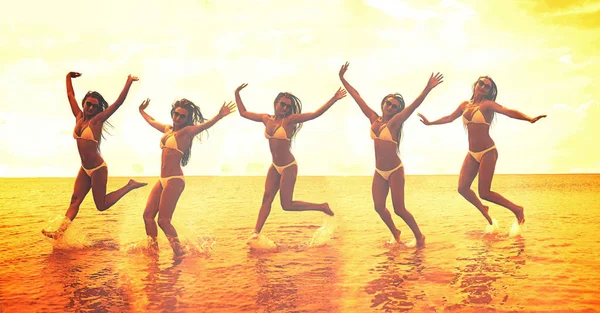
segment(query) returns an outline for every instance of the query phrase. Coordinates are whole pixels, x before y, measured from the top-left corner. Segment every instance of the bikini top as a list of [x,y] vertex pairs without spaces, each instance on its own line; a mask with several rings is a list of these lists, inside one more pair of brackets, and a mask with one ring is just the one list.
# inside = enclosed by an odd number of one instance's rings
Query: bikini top
[[264,134],[267,139],[275,139],[290,140],[287,136],[287,134],[283,126],[283,119],[282,122],[280,126],[276,129],[273,135],[269,135],[266,130],[266,127]]
[[98,143],[98,140],[95,139],[93,133],[91,129],[88,124],[82,131],[80,136],[77,135],[74,129],[73,133],[73,137],[76,139],[79,139],[91,141]]
[[371,126],[370,133],[371,138],[375,140],[389,141],[397,144],[397,143],[393,138],[391,133],[389,129],[385,123],[380,126],[379,129],[379,136],[378,136],[373,132],[373,128],[372,128],[375,123],[374,122]]
[[177,142],[175,137],[175,133],[173,132],[172,128],[167,129],[169,130],[165,129],[165,135],[161,138],[160,143],[160,148],[163,149],[165,148],[175,150],[183,155],[185,153],[180,150],[179,150]]
[[[478,104],[474,110],[470,120],[465,117],[466,113],[470,111],[466,108],[462,116],[463,124],[466,125],[471,123],[478,124],[482,124],[489,125],[491,124],[486,122],[485,118],[479,108]],[[471,104],[474,102],[470,101],[468,102]]]

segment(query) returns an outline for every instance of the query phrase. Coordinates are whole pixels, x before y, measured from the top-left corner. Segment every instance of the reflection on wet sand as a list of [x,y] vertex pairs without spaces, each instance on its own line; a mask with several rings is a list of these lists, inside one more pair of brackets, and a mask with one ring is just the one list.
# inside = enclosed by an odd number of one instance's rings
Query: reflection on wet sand
[[266,253],[260,254],[250,253],[249,257],[255,259],[255,268],[257,283],[259,289],[256,295],[256,304],[259,312],[293,312],[299,310],[309,312],[339,312],[338,302],[340,293],[340,284],[337,272],[339,268],[338,259],[330,247],[323,247],[314,249],[304,250],[302,254],[290,251],[278,253]]
[[386,259],[369,272],[373,274],[380,276],[369,282],[365,288],[365,292],[372,296],[370,307],[387,312],[403,312],[412,310],[414,307],[413,299],[423,300],[426,295],[422,292],[422,288],[418,288],[419,278],[423,274],[424,264],[424,256],[423,249],[419,249],[408,251],[402,247],[395,247],[375,257]]
[[145,293],[147,301],[147,305],[143,308],[142,312],[152,311],[167,312],[172,312],[182,305],[178,302],[178,298],[182,298],[185,292],[184,285],[178,285],[177,282],[181,273],[181,269],[177,265],[181,264],[181,260],[174,261],[172,266],[160,269],[158,259],[158,257],[148,257],[146,269],[147,275],[141,280],[143,284],[143,293]]
[[257,258],[255,266],[257,277],[257,282],[260,287],[257,293],[256,300],[257,306],[267,312],[272,312],[281,310],[286,311],[292,311],[296,310],[296,302],[298,299],[298,289],[295,278],[285,275],[284,269],[273,265],[273,260],[262,258]]
[[525,239],[521,237],[511,238],[491,236],[481,241],[474,241],[472,246],[467,246],[471,251],[470,256],[456,258],[461,263],[466,263],[456,274],[452,284],[459,287],[463,297],[462,305],[469,307],[485,307],[489,309],[499,304],[504,304],[518,292],[520,283],[513,281],[527,279],[528,275],[522,273],[522,267],[526,265]]
[[[44,289],[46,294],[55,295],[60,295],[60,297],[49,297],[50,299],[62,301],[60,303],[47,301],[44,305],[48,311],[73,312],[97,312],[120,311],[127,307],[130,299],[128,293],[120,286],[118,272],[113,269],[110,264],[102,261],[110,258],[116,251],[107,249],[105,244],[91,246],[84,249],[55,249],[47,256],[46,265],[42,270],[43,280],[46,284]],[[96,259],[98,262],[90,262],[90,259]]]

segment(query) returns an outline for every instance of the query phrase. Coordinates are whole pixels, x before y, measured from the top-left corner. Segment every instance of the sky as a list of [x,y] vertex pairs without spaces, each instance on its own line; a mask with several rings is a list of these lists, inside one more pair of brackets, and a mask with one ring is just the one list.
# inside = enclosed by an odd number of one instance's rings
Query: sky
[[[114,127],[100,147],[111,176],[157,176],[160,172],[160,133],[146,123],[137,108],[146,97],[152,100],[146,112],[162,123],[171,123],[170,106],[175,100],[186,97],[198,105],[207,118],[216,115],[223,101],[234,101],[234,89],[243,82],[249,85],[240,93],[248,111],[273,114],[273,100],[280,91],[290,91],[301,99],[304,112],[314,111],[329,100],[341,85],[337,71],[347,60],[351,65],[345,76],[371,108],[380,113],[380,100],[387,94],[400,91],[408,105],[422,92],[432,71],[444,73],[444,82],[433,90],[417,110],[431,120],[452,113],[461,102],[471,97],[471,86],[480,75],[491,75],[498,87],[497,103],[533,116],[547,113],[548,117],[534,124],[497,115],[490,132],[499,152],[496,174],[600,173],[600,152],[595,139],[600,132],[600,90],[594,83],[600,69],[600,1],[477,1],[403,1],[381,0],[349,1],[248,1],[184,0],[171,2],[154,0],[109,1],[23,1],[14,1],[0,13],[0,177],[74,177],[81,166],[73,133],[75,122],[66,96],[65,75],[72,70],[83,74],[72,82],[78,102],[89,89],[99,91],[109,103],[115,102],[129,74],[138,76],[121,108],[109,120]],[[369,136],[369,122],[349,95],[316,120],[305,123],[291,148],[299,164],[299,175],[373,175],[374,166],[373,143]],[[194,143],[191,160],[184,169],[185,175],[264,175],[272,162],[262,124],[241,118],[237,112],[218,122],[210,131],[209,139]],[[445,125],[426,127],[415,114],[405,122],[400,149],[406,174],[457,174],[468,149],[467,135],[460,119]]]

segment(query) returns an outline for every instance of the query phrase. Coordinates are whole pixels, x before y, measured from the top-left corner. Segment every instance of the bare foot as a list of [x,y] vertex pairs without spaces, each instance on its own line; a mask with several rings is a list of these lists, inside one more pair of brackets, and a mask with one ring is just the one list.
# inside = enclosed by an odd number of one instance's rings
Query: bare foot
[[398,229],[394,230],[396,231],[392,231],[392,236],[393,234],[394,239],[397,243],[401,243],[400,239],[401,231]]
[[132,190],[142,187],[147,185],[147,183],[143,182],[138,182],[132,179],[131,178],[127,184],[131,189]]
[[421,238],[417,239],[416,242],[416,246],[419,247],[424,247],[425,245],[425,241],[426,237],[423,235],[421,235]]
[[524,208],[520,206],[515,214],[519,225],[520,225],[524,224],[525,220],[524,213]]
[[258,240],[259,233],[255,231],[254,232],[247,240],[247,243],[251,241],[255,241]]
[[487,206],[483,206],[483,209],[480,210],[483,215],[486,219],[491,226],[493,223],[492,219],[488,213],[489,209],[489,207]]
[[148,237],[148,242],[147,251],[149,255],[154,256],[158,256],[159,252],[159,246],[156,238]]
[[62,237],[64,234],[63,232],[55,231],[49,231],[43,230],[40,232],[46,236],[53,239],[57,239],[55,240],[62,238]]
[[328,204],[329,203],[324,203],[324,207],[325,206],[323,210],[324,213],[331,216],[334,216],[334,213],[330,208]]
[[180,260],[184,258],[187,254],[187,251],[184,249],[182,249],[173,254],[173,260]]

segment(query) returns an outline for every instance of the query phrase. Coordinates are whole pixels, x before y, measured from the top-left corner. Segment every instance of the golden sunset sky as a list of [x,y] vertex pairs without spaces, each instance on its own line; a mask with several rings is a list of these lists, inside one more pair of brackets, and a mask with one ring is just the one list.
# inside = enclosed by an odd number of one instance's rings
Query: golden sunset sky
[[[471,95],[471,85],[481,75],[490,75],[498,85],[498,103],[532,116],[546,113],[549,117],[534,124],[497,115],[491,131],[499,152],[496,173],[600,173],[600,150],[597,137],[600,132],[600,88],[594,82],[600,72],[600,1],[403,1],[381,0],[351,1],[218,1],[214,0],[180,1],[24,1],[13,1],[0,12],[0,177],[74,177],[81,163],[72,134],[75,123],[66,97],[65,76],[71,70],[84,74],[73,80],[77,101],[89,90],[97,90],[111,103],[115,101],[130,73],[139,77],[122,107],[109,120],[115,127],[100,146],[111,176],[158,176],[160,169],[159,133],[144,121],[137,108],[147,96],[152,100],[147,112],[162,123],[170,123],[170,104],[182,96],[197,103],[206,117],[214,117],[223,101],[234,100],[234,89],[242,83],[250,84],[241,93],[248,111],[272,114],[274,97],[281,91],[290,91],[302,100],[304,112],[313,111],[330,99],[341,84],[337,70],[348,60],[351,65],[345,77],[378,113],[381,99],[389,93],[400,92],[409,104],[422,91],[431,72],[443,72],[445,82],[433,90],[417,111],[434,120],[448,114]],[[374,168],[373,143],[369,136],[369,122],[349,95],[319,118],[304,124],[292,148],[299,164],[299,175],[372,175]],[[186,175],[265,175],[271,159],[263,125],[241,118],[237,112],[225,118],[210,130],[210,138],[202,143],[195,142]],[[424,126],[414,114],[405,124],[400,154],[407,174],[457,174],[468,149],[467,136],[460,119],[442,126]]]

